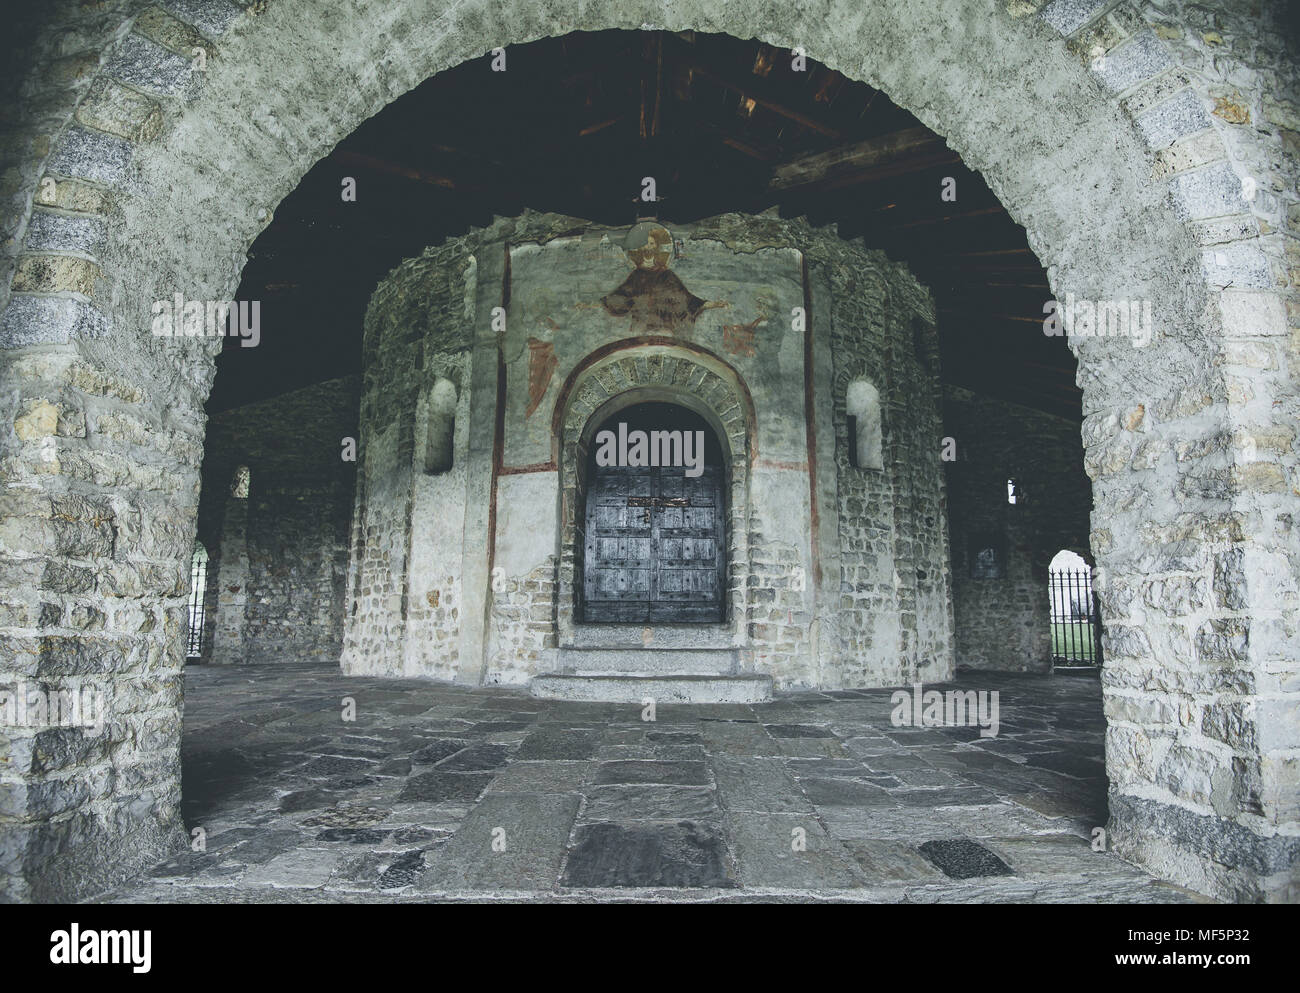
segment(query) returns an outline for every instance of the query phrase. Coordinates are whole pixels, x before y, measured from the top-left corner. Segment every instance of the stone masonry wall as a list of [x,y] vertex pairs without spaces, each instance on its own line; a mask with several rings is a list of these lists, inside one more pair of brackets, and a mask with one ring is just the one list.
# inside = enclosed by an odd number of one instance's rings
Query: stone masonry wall
[[[939,455],[939,379],[933,305],[928,292],[905,271],[879,253],[828,244],[823,248],[833,296],[832,352],[835,363],[833,402],[842,571],[840,635],[841,677],[845,686],[906,685],[916,680],[939,681],[951,676],[952,649],[946,523]],[[883,469],[859,468],[851,464],[846,396],[850,383],[863,378],[878,390],[881,411]]]
[[[461,538],[464,516],[465,457],[468,441],[468,312],[475,263],[468,244],[452,240],[399,267],[377,290],[367,311],[364,334],[359,469],[349,570],[343,669],[347,673],[386,675],[417,674],[453,679],[459,669]],[[430,426],[426,411],[439,379],[448,382],[457,394],[450,469],[434,474],[424,471]]]
[[[355,475],[355,465],[342,459],[342,439],[357,436],[358,377],[326,382],[213,416],[209,426],[199,518],[199,538],[210,551],[208,589],[214,591],[213,639],[203,659],[222,664],[306,661],[337,662],[341,650],[349,532]],[[250,469],[248,498],[232,496],[231,482],[239,465]]]
[[[554,421],[566,381],[594,356],[591,376],[575,380],[564,431],[580,431],[596,408],[635,389],[702,401],[724,420],[732,455],[728,539],[729,624],[748,665],[772,675],[778,687],[890,685],[920,674],[939,680],[951,672],[951,633],[942,475],[938,460],[939,396],[936,340],[930,296],[901,265],[801,221],[729,214],[673,229],[680,243],[670,277],[724,306],[654,335],[593,305],[628,276],[621,231],[554,215],[526,214],[449,241],[396,269],[375,294],[367,315],[362,423],[365,454],[353,554],[347,671],[463,678],[478,665],[458,656],[466,610],[480,610],[461,590],[468,562],[495,553],[487,600],[483,679],[519,684],[546,670],[553,649],[564,647],[561,599],[577,595],[556,570],[567,533],[557,519]],[[812,527],[791,523],[809,519],[810,475],[817,472],[803,408],[805,335],[787,317],[798,305],[827,318],[809,334],[826,334],[839,371],[813,399],[835,430],[826,450],[837,460],[841,496],[824,507],[834,544],[820,550],[837,574],[819,591],[813,580]],[[879,383],[885,414],[887,463],[879,470],[850,469],[843,393],[849,380],[861,374]],[[439,380],[456,384],[455,453],[449,470],[429,474],[420,457]],[[495,499],[495,546],[465,518],[466,473],[493,474],[489,460],[500,460]],[[504,374],[499,415],[492,375],[471,397],[465,348],[471,322],[486,361],[498,353]],[[830,599],[846,620],[831,617],[826,638],[847,638],[823,656],[813,621],[818,596]],[[475,260],[508,257],[507,288],[474,282]],[[687,356],[701,354],[737,383],[735,388]],[[491,331],[491,311],[505,300],[508,321]],[[580,506],[581,493],[565,488],[563,501]],[[876,536],[872,547],[854,545],[866,532]],[[841,609],[841,588],[856,608]],[[805,263],[816,285],[804,287]]]
[[[1077,423],[948,385],[944,391],[945,434],[955,440],[958,461],[945,463],[951,531],[953,598],[956,627],[956,661],[958,668],[1043,672],[1051,669],[1051,636],[1049,615],[1048,566],[1056,553],[1066,548],[1091,560],[1088,542],[1091,489],[1083,469],[1083,453]],[[971,543],[995,534],[1006,549],[1005,579],[971,577]],[[1015,478],[1022,494],[1014,506],[1007,502],[1007,480]]]
[[521,683],[543,669],[541,663],[548,649],[553,649],[557,646],[555,616],[556,578],[556,558],[552,557],[544,564],[523,577],[502,577],[493,593],[488,647],[489,659],[485,680],[489,683]]

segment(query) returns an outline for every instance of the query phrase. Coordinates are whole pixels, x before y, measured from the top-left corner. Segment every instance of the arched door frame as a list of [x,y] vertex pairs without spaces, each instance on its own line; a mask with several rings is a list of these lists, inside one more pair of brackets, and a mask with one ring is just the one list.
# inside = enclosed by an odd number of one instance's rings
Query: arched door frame
[[581,528],[585,506],[585,469],[592,436],[604,420],[636,403],[658,400],[683,406],[705,418],[723,449],[726,478],[726,625],[736,646],[744,643],[747,592],[743,579],[749,569],[748,528],[750,468],[754,454],[752,401],[740,375],[713,352],[664,338],[630,340],[589,356],[569,377],[556,405],[554,442],[559,473],[560,526],[558,540],[557,635],[560,648],[574,644],[577,606],[580,595],[583,542]]

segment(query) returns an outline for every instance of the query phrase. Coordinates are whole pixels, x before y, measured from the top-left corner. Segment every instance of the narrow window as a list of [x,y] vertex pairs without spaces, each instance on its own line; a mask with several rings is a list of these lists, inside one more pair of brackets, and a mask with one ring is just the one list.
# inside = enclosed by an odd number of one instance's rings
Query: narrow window
[[456,403],[457,399],[455,386],[447,379],[438,379],[431,392],[428,403],[423,469],[426,474],[437,474],[449,471],[453,463]]
[[881,412],[878,392],[874,386],[865,380],[856,380],[849,385],[846,397],[846,406],[850,464],[859,469],[883,469]]
[[251,481],[249,466],[241,465],[236,470],[231,483],[231,493],[234,498],[241,499],[248,499]]

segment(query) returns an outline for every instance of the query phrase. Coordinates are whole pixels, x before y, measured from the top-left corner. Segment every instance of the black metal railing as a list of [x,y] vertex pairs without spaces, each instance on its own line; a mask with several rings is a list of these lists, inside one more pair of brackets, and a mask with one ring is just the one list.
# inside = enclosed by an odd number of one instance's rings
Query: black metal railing
[[187,658],[200,658],[202,654],[205,621],[205,602],[207,561],[207,553],[202,549],[197,549],[192,558],[191,585],[188,609],[188,621]]
[[1102,660],[1100,618],[1090,570],[1074,571],[1054,571],[1049,573],[1050,616],[1053,665],[1059,667],[1100,666]]

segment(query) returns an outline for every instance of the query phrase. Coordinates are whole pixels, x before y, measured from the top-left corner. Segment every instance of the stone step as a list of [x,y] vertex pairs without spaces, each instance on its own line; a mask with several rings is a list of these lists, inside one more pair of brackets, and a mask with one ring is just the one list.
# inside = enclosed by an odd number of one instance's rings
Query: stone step
[[733,633],[731,626],[702,624],[582,624],[575,627],[572,648],[731,648]]
[[638,648],[562,648],[557,653],[557,669],[560,673],[582,675],[624,675],[643,676],[702,675],[709,676],[728,675],[737,672],[737,653],[731,648],[696,648],[686,649],[664,648]]
[[720,676],[698,675],[581,675],[562,673],[536,675],[531,684],[532,696],[543,699],[640,704],[648,697],[657,703],[744,704],[769,702],[772,698],[772,681],[770,676],[753,674]]

